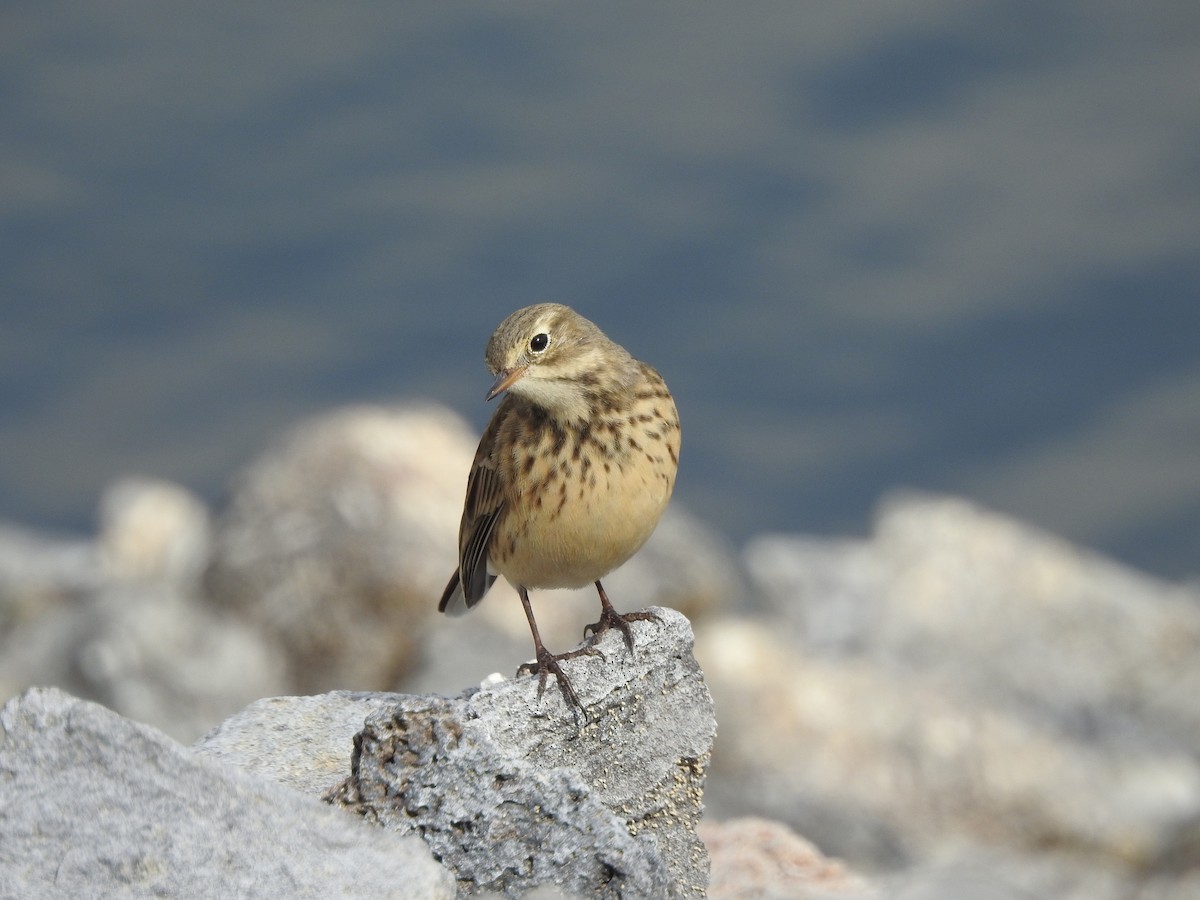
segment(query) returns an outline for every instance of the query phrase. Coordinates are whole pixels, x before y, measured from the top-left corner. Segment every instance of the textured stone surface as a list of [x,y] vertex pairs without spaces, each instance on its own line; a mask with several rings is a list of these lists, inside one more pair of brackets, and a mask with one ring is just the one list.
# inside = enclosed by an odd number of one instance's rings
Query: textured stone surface
[[446,898],[454,896],[453,881],[418,840],[376,830],[285,787],[197,756],[150,727],[134,724],[101,707],[50,689],[33,689],[0,709],[0,897],[90,896],[169,897],[345,897]]
[[596,643],[603,656],[583,656],[565,665],[592,720],[580,728],[551,679],[540,701],[536,679],[529,677],[499,682],[461,699],[413,697],[370,717],[357,744],[353,773],[334,800],[389,828],[421,834],[441,861],[456,871],[461,890],[516,893],[549,883],[592,897],[702,897],[707,878],[707,856],[695,833],[706,762],[715,727],[709,695],[691,653],[692,635],[686,619],[673,611],[657,609],[663,621],[634,623],[635,655],[631,658],[618,632],[610,631]]
[[320,797],[342,784],[349,772],[355,737],[363,729],[364,721],[374,713],[390,711],[408,697],[398,694],[347,692],[332,692],[313,696],[276,697],[259,700],[226,720],[195,743],[192,749],[200,756],[215,758],[249,772],[265,777],[312,796]]

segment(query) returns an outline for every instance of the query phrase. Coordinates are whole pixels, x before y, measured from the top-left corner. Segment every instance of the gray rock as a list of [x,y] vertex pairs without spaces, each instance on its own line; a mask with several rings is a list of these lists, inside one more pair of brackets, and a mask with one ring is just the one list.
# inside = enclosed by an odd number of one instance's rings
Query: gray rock
[[323,796],[341,785],[349,773],[356,735],[363,730],[364,722],[372,714],[391,711],[408,698],[398,694],[348,692],[341,691],[312,696],[274,697],[257,701],[225,721],[194,744],[192,748],[199,756],[210,757],[316,797]]
[[947,893],[930,880],[930,896],[967,896],[963,872],[980,872],[990,889],[1065,898],[1114,898],[1188,889],[1176,875],[1200,861],[1196,824],[1200,819],[1200,705],[1200,596],[1189,586],[1164,583],[962,499],[906,495],[884,505],[871,538],[857,542],[778,536],[756,538],[747,549],[747,565],[773,612],[759,620],[731,619],[697,629],[697,651],[714,693],[722,724],[708,800],[721,814],[764,813],[784,820],[826,850],[867,868],[943,866]]
[[1164,583],[1046,533],[960,499],[902,493],[882,504],[873,537],[865,541],[823,541],[805,537],[763,536],[746,547],[747,566],[776,611],[793,622],[806,647],[821,654],[869,657],[885,665],[942,678],[1087,741],[1100,740],[1134,749],[1200,745],[1200,706],[1192,701],[1200,690],[1200,593],[1192,587]]
[[414,696],[369,717],[356,743],[352,774],[332,799],[391,830],[420,833],[442,862],[455,870],[463,893],[494,891],[512,895],[551,883],[569,892],[606,897],[698,897],[704,894],[708,868],[707,855],[695,832],[708,754],[715,729],[710,696],[691,653],[692,635],[686,619],[673,611],[656,609],[663,622],[635,623],[635,655],[631,658],[619,634],[610,630],[596,643],[603,656],[582,656],[564,664],[591,720],[580,728],[551,679],[540,699],[536,678],[520,678],[493,684],[458,700]]
[[0,630],[5,630],[20,621],[35,616],[45,607],[95,589],[104,579],[104,566],[93,542],[76,538],[68,538],[37,531],[12,523],[0,521]]
[[104,567],[94,542],[60,537],[0,521],[0,699],[5,699],[34,683],[62,683],[70,677],[69,660],[73,648],[81,636],[80,614],[85,607],[85,599],[105,582]]
[[763,535],[752,539],[745,550],[746,567],[773,612],[788,621],[805,647],[823,655],[849,655],[865,652],[874,632],[884,589],[886,571],[873,543],[863,540],[818,538],[799,535]]
[[328,794],[385,827],[420,833],[444,863],[455,869],[464,892],[519,892],[551,886],[592,896],[701,896],[707,873],[704,850],[695,834],[705,765],[715,726],[709,695],[691,654],[692,636],[686,619],[673,611],[657,610],[663,623],[636,623],[633,659],[615,631],[602,636],[596,647],[605,656],[583,656],[564,664],[596,721],[579,727],[551,678],[540,701],[536,679],[499,680],[458,699],[338,692],[312,697],[283,697],[259,701],[223,723],[194,745],[197,754],[216,758],[316,796]]
[[363,827],[352,818],[279,785],[198,757],[154,729],[133,723],[103,708],[50,689],[32,689],[0,709],[0,773],[0,895],[8,897],[94,896],[155,897],[306,897],[361,896],[436,898],[453,896],[453,881],[419,841]]
[[1200,591],[1158,580],[1054,536],[961,499],[904,494],[882,505],[873,543],[888,582],[871,636],[880,656],[952,681],[1080,740],[1134,751],[1195,748],[1200,740]]
[[0,530],[0,698],[7,698],[35,684],[52,684],[84,698],[96,700],[135,720],[152,723],[178,739],[191,740],[255,698],[288,692],[283,658],[249,623],[197,600],[195,579],[205,519],[202,508],[182,489],[156,482],[124,481],[106,494],[105,530],[98,542],[64,546],[47,539]]
[[78,619],[81,629],[70,655],[71,667],[68,686],[130,718],[155,725],[179,740],[190,741],[227,715],[259,697],[288,691],[282,655],[245,621],[197,601],[181,584],[152,583],[115,583],[93,597]]
[[77,695],[97,701],[133,719],[154,724],[177,738],[190,740],[253,699],[287,691],[283,658],[248,623],[198,600],[197,584],[208,555],[208,513],[200,500],[180,486],[154,479],[126,478],[106,489],[99,511],[101,532],[93,541],[68,540],[0,526],[0,698],[7,698],[35,684],[52,684]]
[[476,440],[463,420],[447,409],[430,406],[391,408],[365,405],[340,409],[303,421],[265,451],[234,480],[229,504],[216,521],[212,562],[205,580],[207,595],[217,606],[234,612],[253,625],[286,655],[293,689],[305,693],[344,689],[391,689],[413,665],[421,622],[436,615],[436,601],[452,571],[463,491]]

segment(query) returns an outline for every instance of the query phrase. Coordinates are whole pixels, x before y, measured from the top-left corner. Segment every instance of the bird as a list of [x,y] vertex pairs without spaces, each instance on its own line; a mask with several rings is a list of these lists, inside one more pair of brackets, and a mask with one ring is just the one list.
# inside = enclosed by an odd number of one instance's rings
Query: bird
[[586,710],[559,663],[581,655],[599,653],[591,646],[556,655],[549,652],[540,637],[529,597],[529,589],[580,588],[594,583],[601,603],[600,619],[583,630],[594,639],[612,627],[619,629],[631,654],[633,650],[630,621],[660,619],[651,612],[617,613],[600,580],[635,554],[654,531],[674,491],[680,448],[680,421],[674,400],[658,370],[634,358],[587,319],[562,303],[540,303],[514,311],[495,330],[487,344],[485,361],[494,378],[484,402],[502,397],[482,436],[469,473],[459,535],[457,566],[439,602],[439,612],[462,616],[481,601],[499,575],[517,590],[533,637],[536,661],[522,665],[517,673],[538,675],[540,701],[548,674],[554,675],[567,705],[577,717]]

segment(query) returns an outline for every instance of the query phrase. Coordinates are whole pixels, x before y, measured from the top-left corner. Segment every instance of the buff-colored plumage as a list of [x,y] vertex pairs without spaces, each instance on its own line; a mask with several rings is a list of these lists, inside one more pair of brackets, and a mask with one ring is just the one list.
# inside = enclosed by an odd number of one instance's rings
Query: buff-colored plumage
[[517,588],[530,620],[539,660],[538,674],[555,673],[569,702],[579,703],[556,661],[572,654],[551,657],[540,643],[526,589],[580,587],[595,582],[602,602],[602,617],[593,630],[620,627],[629,639],[627,619],[647,618],[648,614],[617,615],[598,581],[633,555],[652,533],[668,503],[674,486],[680,442],[679,420],[673,399],[657,370],[634,359],[586,319],[560,304],[537,304],[514,312],[493,332],[485,359],[496,380],[487,398],[505,394],[481,440],[469,477],[460,534],[459,565],[442,598],[438,609],[460,615],[482,600],[495,578],[501,574]]

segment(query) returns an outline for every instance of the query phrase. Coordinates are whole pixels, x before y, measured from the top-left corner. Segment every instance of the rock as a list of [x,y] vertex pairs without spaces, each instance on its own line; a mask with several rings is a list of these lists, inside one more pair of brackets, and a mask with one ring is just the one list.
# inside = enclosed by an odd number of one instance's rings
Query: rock
[[1036,855],[1012,853],[998,848],[960,847],[957,853],[908,870],[876,878],[884,897],[900,900],[1032,900],[1037,897],[1059,900],[1187,900],[1200,897],[1200,872],[1131,872],[1116,860],[1084,859],[1074,854],[1058,852],[1051,848]]
[[198,755],[210,756],[316,796],[327,795],[387,828],[420,833],[443,862],[456,870],[463,891],[521,892],[553,886],[591,896],[702,896],[706,871],[704,851],[695,834],[705,762],[715,726],[710,699],[691,653],[692,634],[684,617],[672,611],[657,610],[663,623],[634,623],[635,655],[632,659],[617,632],[603,634],[597,646],[605,658],[584,656],[565,663],[574,686],[597,720],[579,728],[551,678],[540,701],[536,678],[498,680],[459,699],[345,692],[259,701],[225,722],[194,745]]
[[213,562],[206,581],[209,596],[219,607],[237,612],[286,653],[291,683],[302,693],[345,688],[369,689],[390,688],[414,665],[414,639],[422,622],[436,614],[436,601],[453,568],[462,495],[476,440],[459,416],[437,407],[390,408],[363,406],[347,408],[301,423],[237,478],[229,505],[217,521]]
[[1163,583],[960,499],[908,496],[885,505],[871,540],[856,542],[775,536],[758,538],[747,548],[746,563],[770,610],[762,618],[732,618],[697,629],[697,655],[706,670],[722,723],[708,799],[720,814],[763,813],[782,819],[825,849],[866,868],[928,867],[935,859],[951,871],[956,860],[980,873],[997,864],[995,882],[1040,897],[1121,897],[1154,887],[1168,897],[1183,882],[1171,876],[1200,862],[1200,765],[1194,753],[1200,742],[1200,597],[1193,588]]
[[177,738],[191,740],[255,698],[288,691],[282,657],[249,624],[197,600],[197,577],[203,565],[208,517],[199,501],[180,487],[152,480],[127,479],[106,492],[101,518],[104,527],[98,540],[65,542],[33,533],[0,532],[0,697],[9,697],[35,684],[51,684],[103,703],[122,714],[161,727]]
[[[696,834],[706,764],[715,726],[710,698],[693,656],[691,628],[679,613],[659,609],[660,622],[635,622],[633,657],[615,629],[596,640],[597,653],[566,662],[574,687],[589,708],[590,720],[578,725],[552,680],[541,697],[535,677],[497,681],[457,699],[343,692],[316,697],[284,697],[256,702],[202,738],[190,752],[155,730],[53,689],[32,689],[0,710],[0,895],[89,894],[151,896],[452,896],[455,880],[434,863],[415,833],[451,868],[461,893],[563,891],[589,896],[700,897],[707,881],[707,856]],[[320,796],[355,815],[319,803]]]
[[46,608],[68,602],[97,588],[104,580],[103,566],[93,542],[35,531],[15,524],[0,522],[0,633],[40,615]]
[[770,612],[785,620],[808,651],[825,656],[863,654],[867,651],[876,628],[887,580],[884,563],[872,542],[863,540],[819,538],[797,535],[765,535],[752,538],[745,551],[745,565],[757,590],[766,600]]
[[152,723],[179,740],[193,740],[227,715],[259,697],[289,692],[283,655],[248,623],[196,600],[194,593],[179,584],[158,582],[146,584],[115,583],[95,596],[77,618],[78,638],[70,652],[71,667],[69,677],[59,682],[137,721]]
[[352,818],[282,786],[195,756],[156,730],[132,723],[97,705],[74,699],[54,689],[33,689],[0,709],[0,773],[0,896],[169,896],[308,897],[357,896],[448,898],[454,895],[453,881],[418,840],[363,827]]
[[99,551],[109,579],[128,582],[163,581],[191,585],[207,565],[210,547],[209,516],[207,508],[199,498],[180,486],[163,480],[129,476],[108,486],[101,500],[99,513],[100,523]]
[[716,819],[759,814],[782,821],[824,850],[874,872],[908,866],[919,849],[905,827],[917,817],[908,801],[920,802],[924,786],[909,777],[904,743],[908,726],[919,723],[922,710],[914,704],[905,684],[893,685],[887,676],[858,661],[826,660],[806,652],[802,644],[779,622],[730,617],[696,629],[696,652],[710,684],[721,728],[714,748],[712,774],[705,801]]
[[226,720],[194,744],[192,748],[199,756],[210,757],[316,797],[324,796],[341,785],[348,775],[356,735],[363,730],[364,722],[372,714],[389,712],[408,699],[405,695],[338,691],[314,696],[275,697],[259,700]]
[[[1140,866],[1150,864],[1188,832],[1193,816],[1200,814],[1200,767],[1184,753],[1116,752],[1073,739],[974,696],[929,679],[817,659],[793,658],[789,642],[767,627],[726,623],[719,636],[704,631],[699,640],[724,722],[716,769],[738,780],[746,775],[766,781],[762,788],[740,787],[774,815],[837,807],[870,812],[896,832],[896,842],[912,851],[973,834],[980,842],[1002,841],[1025,848],[1068,845],[1080,852],[1118,855]],[[844,840],[815,817],[799,826],[834,847]],[[737,759],[737,771],[725,770]]]
[[709,694],[691,653],[692,635],[686,619],[673,611],[657,609],[663,621],[634,623],[635,653],[632,659],[615,629],[601,636],[596,645],[602,656],[580,656],[565,666],[592,719],[580,728],[551,679],[540,700],[537,679],[526,677],[495,683],[457,700],[415,696],[370,716],[356,741],[352,775],[333,795],[334,802],[390,829],[421,834],[440,860],[455,871],[462,892],[497,891],[512,895],[551,883],[568,892],[605,897],[701,897],[707,880],[707,856],[695,833],[708,754],[715,728]]
[[888,581],[872,634],[880,654],[940,676],[1041,718],[1075,738],[1134,749],[1200,746],[1200,590],[1165,583],[1007,517],[992,513],[961,499],[900,495],[884,504],[877,521],[875,544]]
[[709,900],[815,900],[838,897],[874,900],[880,896],[865,880],[849,871],[842,863],[825,857],[816,847],[780,823],[754,817],[747,817],[720,822],[702,821],[699,831],[711,858],[711,877],[708,890]]
[[775,609],[794,623],[811,651],[859,654],[903,668],[937,675],[1054,721],[1055,726],[1089,740],[1097,728],[1107,729],[1103,738],[1131,746],[1200,744],[1200,706],[1191,701],[1200,691],[1200,593],[1194,587],[1166,584],[1006,517],[991,513],[960,499],[901,494],[882,505],[873,540],[858,542],[772,536],[757,538],[746,548],[747,567]]
[[94,544],[90,541],[64,538],[0,522],[0,698],[7,698],[34,683],[59,683],[70,677],[69,657],[80,636],[79,617],[88,597],[104,583],[104,571]]

